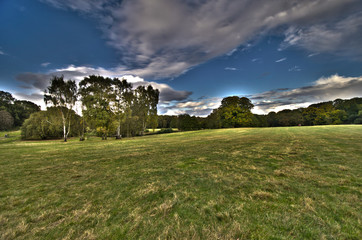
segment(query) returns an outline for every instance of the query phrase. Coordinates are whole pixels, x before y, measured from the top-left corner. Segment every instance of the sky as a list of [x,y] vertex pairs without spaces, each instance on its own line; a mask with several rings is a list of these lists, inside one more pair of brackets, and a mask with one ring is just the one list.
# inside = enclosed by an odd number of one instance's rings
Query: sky
[[52,77],[64,75],[65,79],[80,81],[86,76],[93,74],[108,77],[125,78],[135,86],[150,84],[160,90],[159,114],[176,115],[186,113],[197,116],[207,116],[211,111],[219,106],[222,99],[228,96],[249,97],[255,106],[252,111],[259,114],[308,106],[313,103],[333,100],[337,98],[347,99],[362,96],[362,0],[356,0],[157,0],[0,0],[0,90],[12,93],[14,97],[35,102],[44,108],[43,95]]

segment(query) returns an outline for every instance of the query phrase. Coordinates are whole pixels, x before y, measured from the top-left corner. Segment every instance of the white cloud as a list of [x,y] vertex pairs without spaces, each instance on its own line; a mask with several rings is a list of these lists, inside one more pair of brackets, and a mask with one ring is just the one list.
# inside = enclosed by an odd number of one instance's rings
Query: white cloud
[[355,97],[362,97],[362,76],[358,77],[348,77],[340,76],[336,74],[329,77],[323,77],[314,82],[309,86],[292,89],[272,90],[251,96],[250,98],[256,106],[254,111],[261,113],[267,113],[271,111],[279,111],[283,109],[293,109],[301,107],[305,107],[313,103],[334,100],[338,98],[347,99]]
[[250,61],[255,62],[261,63],[262,61],[262,59],[260,58],[255,58]]
[[285,61],[287,58],[282,58],[275,61],[277,63]]
[[193,100],[177,103],[171,103],[165,104],[160,106],[160,113],[166,115],[171,115],[188,114],[194,116],[198,116],[205,117],[209,115],[212,111],[212,110],[217,108],[220,106],[222,98],[204,98],[201,100]]
[[50,65],[52,63],[46,62],[42,63],[41,64],[42,67],[46,67]]
[[225,55],[227,55],[228,56],[232,56],[236,51],[237,53],[237,48],[235,48],[233,49]]
[[234,67],[225,67],[224,70],[235,71],[238,69]]
[[307,56],[310,57],[311,57],[319,55],[321,53],[312,53]]
[[[176,0],[172,1],[166,0],[151,1],[145,0],[120,1],[114,0],[41,0],[56,7],[81,12],[98,20],[99,26],[110,46],[122,52],[122,62],[130,74],[138,75],[142,77],[163,78],[175,77],[183,73],[192,67],[220,55],[227,54],[232,55],[237,47],[246,43],[260,34],[279,26],[293,24],[297,26],[300,24],[316,22],[327,18],[334,13],[349,7],[353,4],[358,4],[358,0],[331,0],[323,1],[315,0],[293,1],[277,0],[273,1],[265,0],[254,0],[236,1],[224,0],[192,1]],[[297,44],[299,33],[290,37],[289,42]],[[330,34],[326,36],[339,37]]]
[[301,71],[301,68],[299,66],[294,66],[288,69],[289,72],[294,72],[292,71],[297,72]]
[[0,50],[0,55],[5,55],[5,53],[4,52]]

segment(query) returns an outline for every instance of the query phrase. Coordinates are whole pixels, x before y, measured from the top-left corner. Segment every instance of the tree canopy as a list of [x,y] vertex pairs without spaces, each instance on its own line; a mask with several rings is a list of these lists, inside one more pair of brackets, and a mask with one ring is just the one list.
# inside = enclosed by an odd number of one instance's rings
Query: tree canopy
[[75,82],[71,80],[65,81],[63,76],[59,77],[55,76],[50,80],[50,85],[45,92],[44,96],[44,100],[46,105],[50,104],[55,107],[58,107],[59,112],[62,119],[63,127],[63,136],[65,143],[67,140],[67,138],[70,132],[71,124],[71,112],[77,100],[77,86]]
[[21,126],[25,119],[29,118],[30,115],[35,112],[40,111],[40,106],[37,105],[32,102],[23,100],[18,100],[13,97],[11,93],[0,91],[0,110],[4,110],[8,112],[12,116],[13,120],[13,125],[11,126],[17,127]]

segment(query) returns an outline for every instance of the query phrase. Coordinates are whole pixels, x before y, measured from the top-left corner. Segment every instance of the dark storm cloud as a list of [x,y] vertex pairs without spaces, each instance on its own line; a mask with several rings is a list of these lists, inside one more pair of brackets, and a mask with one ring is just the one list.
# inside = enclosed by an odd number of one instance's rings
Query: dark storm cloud
[[49,83],[51,76],[47,74],[29,73],[22,73],[16,76],[15,79],[19,81],[28,84],[22,87],[25,88],[29,89],[29,87],[33,87],[41,90],[45,90]]
[[[295,1],[275,0],[247,0],[243,1],[235,0],[211,0],[207,1],[161,0],[154,1],[146,0],[119,1],[93,0],[41,0],[56,7],[80,12],[98,20],[99,26],[110,45],[122,53],[122,60],[120,64],[125,65],[131,74],[152,78],[174,77],[186,72],[190,68],[222,54],[231,53],[240,45],[278,26],[292,25],[297,29],[314,24],[320,24],[322,20],[330,19],[338,13],[342,13],[361,2],[356,0],[328,0],[324,1],[314,0]],[[319,33],[322,28],[314,27],[296,33],[291,30],[286,39],[286,45],[291,44],[294,36],[300,37],[311,40],[321,38]],[[343,21],[337,29],[354,26],[358,17]],[[329,37],[343,39],[338,36],[323,30],[325,40]],[[309,45],[304,44],[301,40],[298,44],[308,49]],[[345,30],[340,33],[350,36],[349,31]],[[332,46],[341,47],[337,44]],[[329,48],[325,50],[336,50]]]

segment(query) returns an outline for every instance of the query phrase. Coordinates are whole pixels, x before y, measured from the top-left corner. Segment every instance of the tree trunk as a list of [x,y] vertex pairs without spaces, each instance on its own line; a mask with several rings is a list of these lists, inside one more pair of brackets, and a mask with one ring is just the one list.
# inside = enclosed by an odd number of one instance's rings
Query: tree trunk
[[65,119],[64,114],[65,113],[61,112],[63,124],[63,132],[64,142],[67,142],[66,125],[66,123]]
[[121,139],[121,134],[120,133],[121,125],[120,127],[121,123],[120,122],[117,128],[117,134],[116,139]]
[[142,130],[141,134],[143,137],[146,127],[145,120],[143,120],[142,125]]
[[66,140],[70,132],[71,118],[71,117],[68,112],[68,118],[67,116],[68,124],[68,129],[66,133]]

